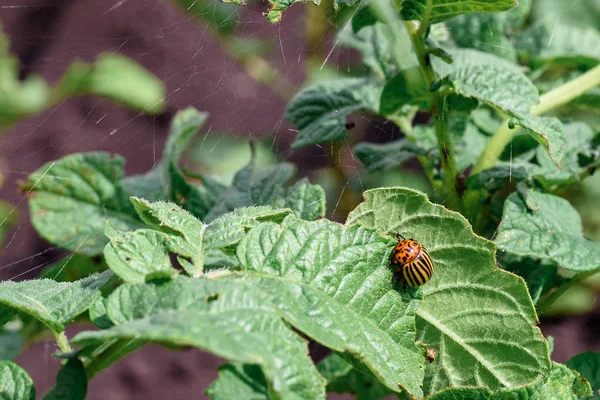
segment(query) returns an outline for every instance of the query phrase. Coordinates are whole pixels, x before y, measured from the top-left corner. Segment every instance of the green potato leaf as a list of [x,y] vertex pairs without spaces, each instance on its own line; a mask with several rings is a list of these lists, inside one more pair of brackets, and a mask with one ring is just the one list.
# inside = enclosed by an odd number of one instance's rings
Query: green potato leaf
[[96,344],[113,339],[138,339],[193,346],[210,351],[222,357],[242,363],[259,364],[276,398],[289,399],[325,399],[324,383],[308,355],[307,344],[282,321],[268,296],[239,280],[231,279],[182,278],[176,280],[136,285],[123,285],[109,296],[106,306],[107,314],[115,326],[107,330],[80,333],[72,341],[76,344]]
[[397,232],[414,238],[426,247],[434,262],[435,269],[431,280],[423,286],[424,300],[417,310],[417,338],[437,353],[435,360],[427,367],[424,383],[424,393],[432,394],[450,386],[485,386],[495,390],[526,385],[546,376],[550,368],[547,345],[536,325],[537,317],[526,287],[522,279],[495,267],[495,247],[493,243],[475,235],[465,219],[460,215],[433,204],[420,192],[403,188],[373,189],[365,193],[365,202],[357,207],[348,217],[347,226],[357,224],[376,229],[383,234],[393,235]]
[[382,84],[369,78],[342,78],[317,83],[306,88],[297,93],[288,104],[285,115],[286,119],[296,125],[299,131],[291,147],[295,149],[309,145],[344,139],[346,135],[345,123],[348,116],[359,111],[369,111],[376,113],[379,109],[379,99],[381,95]]
[[466,97],[471,97],[500,109],[513,117],[509,124],[511,128],[517,125],[521,125],[531,134],[533,138],[545,147],[556,164],[560,167],[560,162],[565,150],[567,141],[562,123],[556,118],[541,117],[530,114],[529,112],[532,105],[539,103],[538,91],[530,80],[523,74],[515,71],[492,65],[477,65],[452,72],[445,80],[449,82],[457,93]]
[[0,360],[0,398],[3,400],[35,400],[36,396],[36,392],[32,380],[24,370],[16,364],[10,361]]
[[206,392],[210,397],[211,400],[228,400],[233,399],[256,400],[267,400],[271,398],[264,374],[259,366],[254,364],[232,363],[227,363],[219,367],[218,372],[218,379],[209,386]]
[[546,194],[535,191],[529,191],[525,193],[514,193],[507,198],[495,241],[500,250],[515,256],[526,256],[540,260],[550,260],[566,270],[577,272],[588,272],[600,269],[600,244],[586,239],[583,234],[581,218],[578,213],[567,200],[550,194]]
[[115,229],[133,229],[144,226],[138,219],[121,185],[124,172],[124,159],[119,156],[114,156],[101,152],[69,154],[59,160],[47,163],[29,176],[26,185],[22,188],[30,194],[29,199],[30,216],[33,225],[40,235],[52,243],[68,250],[87,255],[97,255],[101,253],[107,241],[103,233],[106,221],[110,219]]
[[591,386],[592,392],[591,400],[600,400],[600,353],[596,352],[585,352],[575,356],[566,362],[566,366],[580,373],[580,375],[588,381]]
[[0,283],[0,303],[15,310],[29,315],[43,323],[56,333],[62,332],[66,324],[85,311],[101,296],[100,289],[111,277],[111,272],[106,271],[74,282],[58,282],[48,279],[31,280],[18,282],[6,281]]
[[62,367],[58,373],[56,386],[50,390],[42,400],[84,400],[87,393],[88,379],[86,375],[86,371],[81,361],[76,358],[71,358]]
[[428,398],[428,400],[460,400],[464,399],[473,400],[526,400],[573,399],[588,398],[591,393],[590,386],[576,371],[572,371],[568,368],[561,364],[553,362],[552,369],[547,379],[526,387],[509,390],[504,390],[496,392],[481,388],[460,388],[456,389],[452,388],[442,391]]

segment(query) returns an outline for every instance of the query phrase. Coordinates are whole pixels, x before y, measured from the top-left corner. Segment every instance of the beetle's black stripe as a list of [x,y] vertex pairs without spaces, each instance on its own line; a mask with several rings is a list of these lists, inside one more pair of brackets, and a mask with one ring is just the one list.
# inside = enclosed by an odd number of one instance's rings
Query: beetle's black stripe
[[427,251],[423,248],[420,255],[421,255],[422,260],[426,263],[430,271],[430,276],[433,272],[433,262],[430,256]]
[[424,255],[420,260],[420,261],[423,265],[423,266],[426,270],[429,276],[431,276],[433,272],[433,267],[432,263],[430,259]]
[[411,265],[413,273],[417,278],[419,282],[419,286],[424,284],[428,281],[429,277],[429,276],[427,272],[423,267],[423,265],[419,260],[415,260]]
[[418,286],[418,285],[414,279],[414,277],[410,268],[410,265],[405,265],[402,272],[404,277],[405,281],[409,286],[414,287]]

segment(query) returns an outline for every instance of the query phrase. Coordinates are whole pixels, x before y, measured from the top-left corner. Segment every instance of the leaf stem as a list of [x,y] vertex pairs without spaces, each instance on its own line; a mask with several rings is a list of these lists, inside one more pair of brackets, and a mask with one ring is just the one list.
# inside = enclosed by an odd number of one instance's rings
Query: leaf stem
[[[446,191],[449,197],[449,204],[451,208],[457,209],[464,214],[464,207],[456,188],[457,177],[458,173],[455,160],[452,142],[450,136],[447,116],[445,114],[445,106],[443,93],[437,91],[430,93],[431,101],[431,113],[435,123],[435,130],[444,172],[444,180]],[[430,60],[430,56],[426,51],[423,36],[420,34],[424,26],[424,24],[417,30],[414,25],[409,22],[405,22],[405,26],[413,44],[413,47],[418,60],[426,87],[430,87],[435,80],[435,75]],[[428,1],[428,7],[432,1]]]
[[541,316],[543,316],[550,306],[570,289],[576,284],[597,272],[595,271],[591,271],[579,274],[547,296],[539,301],[537,305],[538,313]]
[[[540,103],[534,106],[530,109],[531,114],[538,115],[550,111],[567,103],[591,89],[600,85],[600,65],[599,65],[576,78],[546,93],[540,97]],[[518,129],[510,129],[508,126],[508,119],[505,119],[493,136],[479,160],[473,169],[472,174],[476,174],[493,166]]]
[[65,331],[61,331],[60,333],[53,332],[56,339],[56,341],[60,349],[63,353],[70,353],[73,351],[70,345],[67,337],[65,333]]

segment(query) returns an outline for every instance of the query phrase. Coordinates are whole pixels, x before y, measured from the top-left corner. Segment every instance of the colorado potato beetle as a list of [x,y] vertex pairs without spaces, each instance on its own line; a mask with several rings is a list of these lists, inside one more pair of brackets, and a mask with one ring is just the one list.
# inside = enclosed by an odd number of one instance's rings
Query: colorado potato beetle
[[398,242],[392,252],[391,263],[397,267],[396,271],[400,276],[401,280],[407,285],[413,287],[417,287],[423,285],[429,281],[433,273],[433,261],[425,248],[414,239],[410,239],[406,240],[403,236],[398,233],[397,236]]

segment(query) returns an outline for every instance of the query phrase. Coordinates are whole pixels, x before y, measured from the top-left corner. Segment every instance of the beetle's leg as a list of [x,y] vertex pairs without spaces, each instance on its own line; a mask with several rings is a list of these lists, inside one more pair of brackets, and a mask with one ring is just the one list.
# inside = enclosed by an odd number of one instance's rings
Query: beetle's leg
[[398,232],[396,233],[396,237],[399,241],[400,239],[404,240],[405,239],[403,235]]

